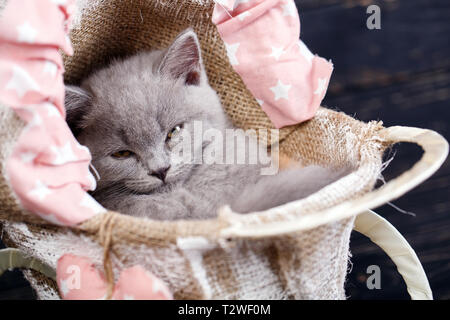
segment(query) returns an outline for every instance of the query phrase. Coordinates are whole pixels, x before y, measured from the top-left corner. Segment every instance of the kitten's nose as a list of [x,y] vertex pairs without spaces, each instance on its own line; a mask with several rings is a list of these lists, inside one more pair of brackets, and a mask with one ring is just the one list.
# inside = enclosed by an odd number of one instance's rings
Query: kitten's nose
[[168,167],[162,168],[159,169],[151,172],[150,175],[154,176],[158,178],[164,182],[166,177],[166,175],[169,169],[170,169],[170,164]]

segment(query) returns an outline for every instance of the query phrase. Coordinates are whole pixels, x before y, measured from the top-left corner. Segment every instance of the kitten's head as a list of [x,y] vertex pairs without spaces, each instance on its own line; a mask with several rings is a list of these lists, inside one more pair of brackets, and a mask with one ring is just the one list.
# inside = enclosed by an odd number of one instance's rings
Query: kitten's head
[[148,192],[162,185],[182,181],[190,172],[194,165],[174,163],[172,155],[178,144],[182,141],[181,137],[188,133],[193,137],[193,121],[202,121],[203,130],[210,128],[223,129],[228,124],[216,93],[209,85],[202,61],[198,39],[193,31],[189,29],[178,36],[167,50],[142,53],[122,61],[116,61],[106,68],[95,73],[85,80],[80,87],[66,86],[66,97],[67,121],[79,141],[90,149],[93,159],[93,164],[101,177],[98,183],[98,190],[111,186],[119,186],[133,192]]

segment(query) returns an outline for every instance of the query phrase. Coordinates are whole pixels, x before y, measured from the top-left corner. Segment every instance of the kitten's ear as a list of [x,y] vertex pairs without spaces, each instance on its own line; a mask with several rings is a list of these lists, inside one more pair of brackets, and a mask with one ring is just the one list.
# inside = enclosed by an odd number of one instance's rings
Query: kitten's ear
[[183,32],[175,39],[171,45],[163,54],[158,70],[160,74],[168,75],[175,79],[184,78],[186,85],[199,85],[203,76],[203,71],[200,45],[197,36],[193,30],[189,28]]
[[88,92],[81,88],[76,86],[66,85],[65,88],[65,97],[66,119],[67,122],[74,135],[77,136],[83,127],[82,122],[83,118],[87,113],[90,107],[90,103],[91,97]]

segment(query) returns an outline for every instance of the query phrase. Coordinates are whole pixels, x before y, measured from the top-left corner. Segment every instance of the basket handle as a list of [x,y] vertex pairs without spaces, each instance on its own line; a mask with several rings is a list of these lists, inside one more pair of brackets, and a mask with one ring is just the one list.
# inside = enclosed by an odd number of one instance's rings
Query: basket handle
[[371,241],[379,246],[392,260],[397,267],[398,271],[402,276],[407,286],[407,290],[410,295],[412,300],[432,300],[433,298],[431,289],[427,277],[421,264],[415,252],[406,240],[393,225],[388,222],[388,221],[371,210],[367,210],[356,217],[354,229],[360,233],[368,237]]
[[[313,220],[307,217],[300,217],[294,220],[270,222],[270,223],[247,225],[240,222],[241,215],[233,212],[229,207],[223,207],[219,213],[220,219],[230,222],[230,226],[221,231],[221,237],[250,237],[254,238],[280,235],[314,228],[327,223],[333,222],[354,216],[369,209],[375,208],[398,198],[427,179],[438,170],[445,160],[449,151],[448,142],[439,134],[431,130],[410,127],[395,126],[382,129],[380,134],[388,144],[394,144],[400,142],[406,142],[415,143],[422,147],[424,152],[420,160],[409,170],[379,188],[360,197],[316,213]],[[283,206],[269,210],[283,210]]]
[[0,276],[6,271],[14,268],[31,269],[39,272],[51,279],[56,280],[56,271],[46,264],[35,258],[27,256],[26,254],[18,249],[10,248],[0,249]]

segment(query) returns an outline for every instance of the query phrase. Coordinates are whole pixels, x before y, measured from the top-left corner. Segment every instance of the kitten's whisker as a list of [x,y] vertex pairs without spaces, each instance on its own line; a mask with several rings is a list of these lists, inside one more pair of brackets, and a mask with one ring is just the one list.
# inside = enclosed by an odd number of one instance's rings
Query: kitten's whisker
[[99,180],[100,182],[100,178],[101,179],[99,174],[95,167],[94,167],[92,163],[90,163],[89,166],[92,170],[93,171],[95,176],[98,182]]
[[152,185],[156,183],[150,182],[152,181],[142,180],[132,180],[130,181],[125,181],[125,185]]

